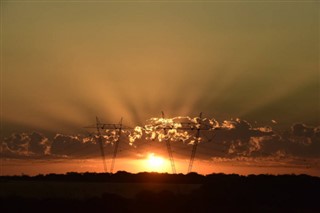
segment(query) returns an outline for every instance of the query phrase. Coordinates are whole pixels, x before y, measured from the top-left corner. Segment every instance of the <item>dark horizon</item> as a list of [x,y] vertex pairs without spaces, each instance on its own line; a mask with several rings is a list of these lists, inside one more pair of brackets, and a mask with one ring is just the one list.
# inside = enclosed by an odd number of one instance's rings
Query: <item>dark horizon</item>
[[[308,212],[316,212],[320,210],[316,196],[320,191],[320,178],[303,175],[252,175],[246,176],[218,174],[202,175],[191,173],[186,175],[178,174],[143,173],[133,174],[122,171],[115,174],[81,173],[72,172],[64,175],[52,174],[44,176],[40,175],[33,177],[22,176],[0,177],[0,182],[3,189],[0,194],[1,209],[5,211],[19,211],[23,208],[37,212],[43,211],[44,206],[50,205],[49,212],[63,211],[94,212],[102,212],[108,210],[114,212],[145,212],[149,211],[156,212],[210,212],[214,211],[225,212],[235,211],[239,212],[258,211],[268,212],[273,211],[287,212],[291,211]],[[21,205],[13,205],[18,203]]]

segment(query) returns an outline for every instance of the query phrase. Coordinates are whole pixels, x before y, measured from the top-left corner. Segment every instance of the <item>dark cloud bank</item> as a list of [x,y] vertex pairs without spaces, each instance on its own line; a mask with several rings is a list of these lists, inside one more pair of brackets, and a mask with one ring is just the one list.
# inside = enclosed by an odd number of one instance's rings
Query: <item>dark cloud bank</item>
[[[285,131],[276,131],[269,127],[257,127],[244,120],[236,119],[237,120],[225,121],[224,125],[231,125],[233,128],[222,128],[209,131],[200,131],[201,141],[198,146],[197,155],[198,159],[222,161],[230,159],[245,159],[266,158],[275,159],[298,158],[320,158],[320,126],[314,127],[299,123],[293,124],[290,128]],[[2,140],[2,158],[13,159],[54,159],[77,158],[94,158],[100,156],[100,152],[95,135],[70,135],[56,134],[53,138],[49,138],[42,134],[37,132],[31,133],[16,133]],[[119,152],[119,157],[137,157],[139,153],[143,153],[146,150],[161,150],[165,153],[165,144],[156,140],[136,139],[131,146],[127,136],[132,133],[124,132],[121,137]],[[191,139],[183,141],[181,140],[176,141],[172,141],[172,145],[175,157],[186,158],[190,157],[190,152],[193,141]],[[113,151],[114,143],[110,138],[110,132],[104,137],[105,149]],[[195,131],[190,131],[189,135],[195,135]]]

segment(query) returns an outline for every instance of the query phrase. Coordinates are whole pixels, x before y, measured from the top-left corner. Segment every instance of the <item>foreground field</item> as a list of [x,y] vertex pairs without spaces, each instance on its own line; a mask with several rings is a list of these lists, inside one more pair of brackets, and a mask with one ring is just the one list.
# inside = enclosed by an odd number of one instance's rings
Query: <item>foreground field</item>
[[52,181],[48,182],[42,181],[11,181],[6,183],[2,183],[1,186],[0,197],[17,196],[28,198],[68,198],[83,199],[93,197],[100,197],[104,194],[116,194],[124,197],[125,198],[134,198],[139,192],[144,191],[149,191],[154,193],[158,193],[162,191],[170,191],[179,194],[186,194],[190,193],[194,190],[200,188],[201,184],[193,184],[149,183],[120,183],[82,182],[56,182]]
[[33,177],[23,176],[0,177],[1,185],[0,199],[1,203],[1,212],[19,212],[23,211],[42,212],[161,212],[290,212],[320,212],[317,196],[320,192],[320,178],[303,175],[289,175],[273,176],[269,175],[247,176],[216,174],[204,176],[193,173],[186,175],[176,175],[149,173],[132,174],[124,172],[119,172],[115,174],[71,173],[64,175],[53,174],[45,176],[41,175]]

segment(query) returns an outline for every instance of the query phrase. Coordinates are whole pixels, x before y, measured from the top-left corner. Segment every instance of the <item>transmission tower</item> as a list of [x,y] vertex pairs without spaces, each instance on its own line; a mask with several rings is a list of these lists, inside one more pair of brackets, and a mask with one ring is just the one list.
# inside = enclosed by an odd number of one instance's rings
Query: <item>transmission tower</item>
[[196,138],[192,148],[192,152],[191,155],[188,169],[188,173],[190,173],[192,170],[193,163],[195,158],[197,148],[200,138],[200,132],[202,117],[202,111],[199,116],[200,120],[199,118],[199,124],[196,130]]
[[[132,129],[132,128],[124,126],[122,121],[123,121],[122,117],[119,124],[109,124],[101,123],[97,116],[96,119],[96,125],[97,126],[93,127],[97,129],[99,148],[100,146],[101,155],[103,162],[104,171],[107,172],[107,167],[104,149],[104,143],[103,145],[101,130],[116,130],[117,132],[117,139],[115,142],[114,146],[114,150],[111,163],[110,172],[111,174],[113,171],[117,154],[119,146],[121,133],[123,129]],[[94,128],[91,126],[87,127],[84,128]]]
[[104,170],[107,174],[107,166],[105,158],[104,148],[102,140],[102,136],[100,131],[101,125],[100,121],[99,120],[97,116],[96,118],[96,126],[98,137],[98,141],[101,153],[103,164]]
[[[173,175],[174,174],[176,174],[176,171],[175,164],[172,152],[171,143],[170,145],[170,140],[166,139],[165,142],[166,140],[166,145],[169,156],[170,161],[172,170]],[[165,126],[164,128],[163,128],[165,136],[167,134],[167,130]],[[162,112],[161,110],[163,120],[165,118],[163,110]]]
[[118,137],[115,143],[114,151],[112,160],[110,169],[110,173],[114,173],[113,172],[114,167],[117,154],[120,140],[122,128],[122,124],[123,118],[121,118],[119,125],[118,133]]

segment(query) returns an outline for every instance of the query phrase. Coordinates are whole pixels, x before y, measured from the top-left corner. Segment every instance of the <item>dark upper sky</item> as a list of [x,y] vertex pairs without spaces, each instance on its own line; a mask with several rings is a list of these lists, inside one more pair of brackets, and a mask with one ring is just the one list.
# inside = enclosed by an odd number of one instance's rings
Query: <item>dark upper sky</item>
[[28,130],[37,130],[57,132],[78,132],[82,126],[93,123],[96,115],[100,116],[105,122],[117,122],[121,116],[128,125],[141,125],[148,118],[159,115],[162,109],[169,116],[187,115],[196,116],[201,110],[208,117],[214,117],[220,120],[238,117],[263,124],[270,124],[271,120],[276,120],[279,126],[289,126],[297,122],[315,126],[320,124],[319,70],[319,1],[272,2],[257,1],[221,2],[58,2],[52,1],[42,2],[24,2],[6,1],[1,3],[2,39],[1,87],[2,99],[1,104],[2,110],[1,117],[4,134]]

